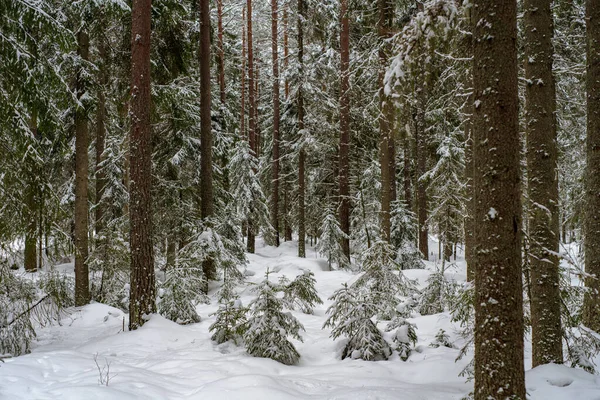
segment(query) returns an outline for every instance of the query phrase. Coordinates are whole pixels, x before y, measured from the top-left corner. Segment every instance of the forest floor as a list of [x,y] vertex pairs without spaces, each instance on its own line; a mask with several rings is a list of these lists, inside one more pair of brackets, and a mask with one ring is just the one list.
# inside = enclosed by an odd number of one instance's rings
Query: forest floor
[[[354,281],[356,275],[343,271],[329,271],[325,260],[318,258],[313,248],[307,248],[307,259],[296,258],[296,243],[284,243],[278,248],[266,246],[257,241],[257,253],[249,256],[249,283],[261,282],[267,269],[273,272],[270,277],[277,281],[282,274],[292,279],[306,269],[313,271],[317,282],[316,287],[325,304],[315,307],[314,315],[292,312],[304,324],[303,342],[293,341],[301,356],[298,366],[286,366],[271,360],[251,357],[241,348],[229,343],[217,345],[210,340],[209,326],[213,323],[217,304],[214,294],[218,285],[211,286],[212,304],[197,306],[203,322],[182,327],[155,314],[139,331],[123,332],[123,325],[127,326],[126,315],[118,309],[96,303],[71,311],[61,324],[40,329],[31,354],[7,360],[0,365],[0,400],[36,399],[86,400],[103,399],[170,399],[269,400],[306,399],[368,399],[439,400],[460,399],[472,390],[472,384],[458,375],[472,358],[472,353],[455,363],[459,349],[429,347],[439,329],[444,329],[458,348],[464,343],[447,313],[409,319],[417,326],[418,341],[417,348],[405,363],[395,354],[389,361],[340,360],[339,355],[344,345],[344,340],[332,341],[329,329],[321,329],[326,317],[325,311],[331,302],[327,300],[342,283]],[[527,389],[531,400],[600,400],[600,377],[564,366],[548,365],[531,370],[531,345],[526,342]],[[427,269],[404,271],[409,278],[417,279],[421,288],[436,264],[429,261]],[[465,264],[460,260],[446,271],[446,276],[459,282],[465,280]],[[247,285],[241,294],[242,303],[248,304],[252,298],[251,285]],[[102,385],[99,381],[109,376],[109,383]]]

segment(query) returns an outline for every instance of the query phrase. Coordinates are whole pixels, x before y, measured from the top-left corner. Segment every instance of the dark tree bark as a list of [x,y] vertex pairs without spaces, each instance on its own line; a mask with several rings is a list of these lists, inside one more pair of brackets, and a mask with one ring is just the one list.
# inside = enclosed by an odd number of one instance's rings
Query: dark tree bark
[[279,246],[280,242],[279,227],[279,179],[280,157],[280,136],[279,127],[280,117],[279,84],[280,86],[279,77],[278,44],[278,0],[271,0],[272,16],[272,52],[273,74],[273,138],[272,171],[272,208],[271,213],[272,219],[272,223],[275,233],[275,245]]
[[[201,0],[200,7],[200,94],[201,120],[201,216],[204,221],[209,224],[214,212],[213,186],[212,167],[212,138],[211,115],[210,55],[210,33],[211,35],[209,0]],[[216,279],[216,268],[213,259],[208,259],[203,262],[203,271],[205,276],[208,280],[212,280]]]
[[[305,185],[305,150],[300,147],[298,158],[298,257],[306,257],[305,246],[305,239],[306,235],[305,224],[305,194],[306,190]],[[303,56],[304,49],[303,42],[303,22],[305,17],[304,12],[304,5],[303,0],[298,0],[298,35],[297,39],[298,43],[298,52],[299,74],[301,77],[304,71]],[[301,80],[297,95],[298,119],[298,130],[302,136],[304,129],[304,117],[303,86]]]
[[557,149],[556,104],[555,82],[552,69],[553,59],[553,19],[550,0],[525,0],[524,5],[525,42],[526,114],[528,185],[530,205],[529,210],[529,235],[530,247],[529,256],[531,283],[530,291],[531,295],[532,351],[534,367],[542,364],[563,362],[560,304],[559,269],[559,220],[557,167],[558,155]]
[[403,148],[403,181],[404,201],[408,210],[413,210],[413,202],[412,196],[411,175],[412,177],[411,168],[411,157],[409,133],[408,131],[404,131]]
[[[256,133],[256,103],[255,92],[256,88],[255,83],[255,77],[253,51],[252,13],[252,0],[247,0],[247,43],[248,65],[248,79],[249,115],[249,122],[248,120],[249,130],[248,134],[250,151],[253,156],[256,157],[258,153]],[[249,218],[247,222],[247,250],[250,254],[255,252],[255,229],[253,221]]]
[[246,99],[246,57],[246,26],[245,21],[246,15],[246,11],[245,6],[242,11],[242,53],[241,58],[242,58],[241,81],[241,114],[240,131],[241,139],[246,139],[246,117],[245,119],[246,107],[245,101]]
[[389,50],[385,40],[389,38],[393,17],[393,7],[389,0],[378,0],[379,16],[378,24],[379,46],[379,88],[380,110],[379,120],[380,140],[381,193],[381,229],[385,240],[390,241],[391,224],[390,220],[391,202],[395,200],[395,149],[392,131],[393,125],[393,117],[394,111],[392,102],[385,93],[384,77],[388,66],[388,54]]
[[100,58],[98,68],[99,76],[98,101],[96,113],[96,142],[95,146],[96,154],[95,177],[95,231],[97,236],[101,236],[104,229],[104,224],[105,204],[102,200],[107,182],[106,175],[102,167],[105,158],[104,154],[106,138],[106,99],[105,92],[108,81],[108,74],[107,70],[108,66],[107,45],[103,32],[99,35],[98,42],[98,50]]
[[[474,199],[473,176],[474,169],[473,158],[473,127],[472,117],[466,122],[465,133],[465,170],[466,192],[466,212],[464,225],[465,243],[465,258],[467,265],[467,282],[473,282],[475,278],[474,241]],[[472,105],[473,101],[472,96],[469,96],[468,102]]]
[[[75,129],[76,133],[75,154],[75,189],[74,222],[75,260],[75,306],[81,306],[90,302],[89,280],[89,271],[87,262],[88,254],[88,155],[89,131],[87,110],[85,104],[79,104],[75,112]],[[84,62],[89,60],[89,34],[83,29],[77,33],[78,54]],[[82,101],[86,91],[86,83],[81,66],[76,73],[76,90],[78,100]]]
[[225,64],[224,47],[223,34],[224,36],[223,23],[223,0],[217,0],[217,4],[218,32],[217,31],[218,39],[218,76],[220,99],[220,101],[222,108],[225,104],[226,97],[225,82],[225,70],[224,66]]
[[589,291],[585,295],[583,316],[585,325],[600,333],[600,198],[600,0],[586,0],[587,52],[587,132],[586,148],[587,156],[585,198],[585,221],[584,225],[585,233],[584,245],[585,257],[585,269],[587,274],[586,285]]
[[[25,221],[26,232],[25,233],[24,264],[24,269],[28,272],[35,272],[37,269],[37,258],[36,237],[38,229],[37,218],[38,208],[37,199],[39,191],[36,173],[35,163],[32,163],[31,168],[34,170],[28,170],[27,175],[28,181],[25,196],[25,201],[23,213]],[[37,113],[34,109],[30,123],[30,127],[33,137],[37,140],[39,136],[37,124]]]
[[[288,3],[286,2],[284,6],[283,15],[283,34],[284,56],[283,65],[285,73],[285,90],[284,88],[286,102],[289,98],[289,80],[287,76],[287,72],[289,63],[289,40],[288,17]],[[285,176],[283,184],[284,185],[283,189],[284,203],[283,207],[284,217],[284,237],[285,241],[292,241],[292,231],[291,222],[289,217],[290,213],[290,209],[289,194],[291,183],[288,178],[291,174],[284,172]]]
[[428,227],[427,223],[428,215],[428,207],[427,184],[421,177],[425,174],[427,165],[427,141],[425,135],[425,88],[418,88],[417,93],[418,103],[414,114],[415,130],[415,145],[417,162],[416,169],[416,188],[417,194],[416,198],[418,227],[418,242],[419,250],[427,261],[429,257],[428,238]]
[[[350,233],[350,209],[349,186],[349,163],[350,129],[349,68],[349,29],[348,0],[341,0],[341,20],[340,41],[341,63],[340,104],[340,131],[339,154],[339,210],[340,228],[348,237]],[[342,250],[349,261],[350,259],[350,247],[349,238],[347,237],[342,239]]]
[[475,400],[500,399],[526,399],[524,376],[522,271],[521,266],[521,216],[520,147],[518,118],[517,19],[517,1],[475,0],[473,10],[474,57],[473,76],[475,108],[473,117],[474,139],[475,246],[476,256],[475,285]]
[[131,105],[130,110],[131,122],[130,145],[130,221],[131,227],[130,240],[131,256],[130,299],[129,310],[130,314],[129,329],[134,330],[142,326],[146,320],[146,316],[156,312],[155,293],[154,252],[153,254],[151,191],[152,172],[151,157],[152,150],[150,113],[151,107],[150,51],[151,47],[151,0],[133,0],[132,8],[131,77]]

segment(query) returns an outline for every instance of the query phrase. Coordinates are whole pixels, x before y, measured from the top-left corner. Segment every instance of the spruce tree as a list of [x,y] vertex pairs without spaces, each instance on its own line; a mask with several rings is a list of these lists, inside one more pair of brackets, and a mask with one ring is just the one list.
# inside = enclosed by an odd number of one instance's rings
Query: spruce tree
[[519,167],[520,142],[518,125],[517,20],[517,1],[476,0],[473,4],[473,38],[474,56],[473,79],[475,105],[473,118],[474,140],[475,245],[476,257],[475,280],[475,400],[501,398],[526,399],[523,360],[523,302],[521,268],[521,197]]

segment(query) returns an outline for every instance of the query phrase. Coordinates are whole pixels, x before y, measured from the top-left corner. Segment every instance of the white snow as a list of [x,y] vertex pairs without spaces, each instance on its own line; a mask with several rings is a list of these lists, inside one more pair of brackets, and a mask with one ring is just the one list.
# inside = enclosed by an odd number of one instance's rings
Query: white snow
[[[339,354],[346,342],[329,339],[330,331],[321,329],[325,319],[325,311],[330,304],[327,298],[344,282],[352,280],[355,276],[349,272],[329,271],[326,260],[317,258],[313,248],[307,248],[307,259],[296,258],[297,246],[292,243],[284,243],[278,248],[264,246],[257,240],[257,254],[249,255],[248,282],[260,282],[268,268],[275,282],[282,274],[291,279],[307,270],[314,272],[318,291],[325,304],[315,308],[314,315],[292,312],[307,329],[302,335],[305,342],[293,341],[301,356],[298,366],[286,366],[271,360],[251,357],[241,348],[229,343],[217,345],[211,342],[208,328],[215,319],[208,315],[217,309],[214,293],[219,285],[211,283],[212,304],[197,306],[203,321],[197,324],[180,326],[155,314],[139,331],[122,332],[128,318],[119,310],[97,303],[72,311],[61,325],[41,329],[31,354],[0,362],[0,400],[58,399],[64,400],[127,399],[217,399],[222,400],[353,399],[403,399],[442,400],[459,399],[472,390],[472,385],[457,375],[468,363],[472,354],[455,363],[459,350],[445,347],[433,348],[429,347],[439,329],[444,329],[459,349],[462,343],[447,313],[411,318],[410,322],[417,324],[418,345],[406,363],[395,355],[388,361],[339,360]],[[565,366],[546,365],[527,372],[527,387],[531,400],[568,399],[587,400],[600,399],[600,378]],[[428,270],[406,270],[408,278],[418,279],[420,288],[434,268],[433,263],[427,263]],[[460,260],[456,265],[447,269],[447,277],[459,280],[465,279],[465,263]],[[248,286],[241,292],[241,303],[248,304],[253,296]],[[108,386],[98,384],[101,373],[110,378]],[[530,364],[531,347],[526,344],[526,365]]]

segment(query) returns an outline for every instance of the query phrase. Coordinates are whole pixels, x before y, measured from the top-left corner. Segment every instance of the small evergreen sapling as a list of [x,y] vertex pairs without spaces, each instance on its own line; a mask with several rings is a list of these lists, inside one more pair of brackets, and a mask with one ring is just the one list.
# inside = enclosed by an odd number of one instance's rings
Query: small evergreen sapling
[[299,275],[291,282],[283,287],[284,296],[283,300],[287,308],[294,310],[299,309],[306,314],[312,314],[315,305],[323,303],[315,288],[316,281],[313,272],[308,270],[303,270],[303,273]]
[[241,302],[235,290],[235,286],[243,280],[243,276],[237,267],[231,263],[223,265],[223,276],[224,282],[218,294],[219,302],[219,308],[214,314],[216,319],[209,329],[213,334],[210,339],[219,344],[229,341],[239,344],[248,328],[248,324],[246,315],[248,310]]
[[288,335],[301,341],[300,330],[304,330],[302,324],[288,312],[283,312],[284,304],[277,294],[282,290],[280,286],[269,281],[268,271],[266,277],[254,290],[258,295],[249,305],[250,309],[248,321],[248,329],[244,336],[247,352],[253,356],[269,358],[287,365],[292,365],[296,364],[300,356],[293,344],[288,339]]
[[364,272],[356,281],[353,285],[356,289],[363,293],[368,302],[377,306],[376,313],[380,319],[389,320],[396,314],[399,303],[398,295],[410,296],[415,289],[413,283],[405,279],[393,257],[394,252],[391,246],[382,239],[374,243],[372,247],[366,250],[362,267]]
[[441,346],[449,348],[454,348],[454,346],[450,340],[450,338],[448,334],[442,329],[440,329],[436,335],[434,340],[429,346],[433,348],[437,348]]
[[328,262],[329,270],[332,270],[332,264],[337,264],[339,268],[344,268],[349,265],[349,261],[346,256],[341,245],[343,239],[348,238],[348,236],[341,230],[339,222],[330,208],[327,208],[320,229],[321,233],[316,248],[320,255],[326,257]]
[[417,234],[417,222],[414,214],[408,210],[402,201],[396,201],[391,204],[391,213],[390,217],[391,231],[390,243],[397,252],[396,262],[402,270],[411,269],[419,269],[424,268],[424,264],[422,260],[422,255],[415,245]]
[[395,329],[393,336],[393,340],[396,350],[403,361],[407,361],[415,346],[417,341],[416,326],[405,319],[401,317],[396,317],[385,329],[389,332]]
[[348,337],[348,342],[342,352],[342,359],[349,357],[355,359],[362,359],[370,361],[388,359],[392,352],[390,347],[372,319],[376,312],[376,307],[368,302],[355,288],[344,284],[342,288],[336,291],[330,299],[334,303],[327,309],[328,318],[322,328],[332,328],[331,338],[336,339],[341,336]]
[[239,299],[221,299],[219,308],[217,312],[212,315],[216,315],[216,319],[209,329],[213,333],[210,339],[219,344],[229,341],[239,344],[248,328],[248,323],[246,317],[248,309],[244,307]]

